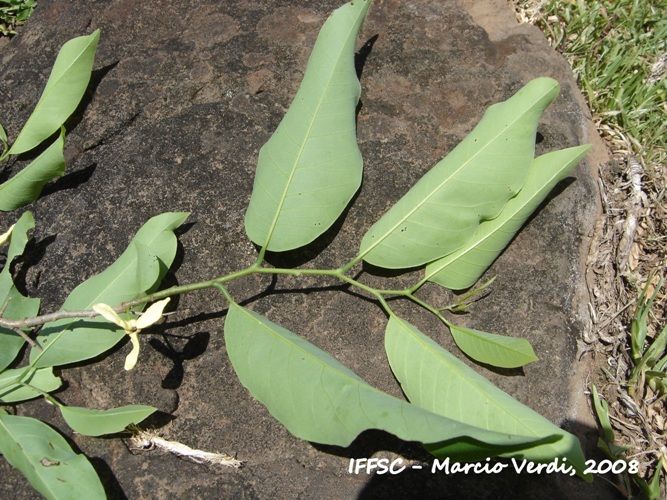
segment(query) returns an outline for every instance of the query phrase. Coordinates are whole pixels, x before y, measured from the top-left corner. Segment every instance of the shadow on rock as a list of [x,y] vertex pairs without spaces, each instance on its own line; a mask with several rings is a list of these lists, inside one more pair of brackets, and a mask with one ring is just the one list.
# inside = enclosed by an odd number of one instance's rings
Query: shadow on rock
[[152,347],[173,362],[173,366],[162,382],[162,388],[167,389],[175,389],[179,388],[183,380],[184,374],[184,362],[190,360],[195,359],[206,351],[211,335],[207,332],[198,332],[188,338],[182,349],[178,349],[175,344],[182,343],[182,338],[166,335],[162,335],[163,341],[153,337],[149,342]]

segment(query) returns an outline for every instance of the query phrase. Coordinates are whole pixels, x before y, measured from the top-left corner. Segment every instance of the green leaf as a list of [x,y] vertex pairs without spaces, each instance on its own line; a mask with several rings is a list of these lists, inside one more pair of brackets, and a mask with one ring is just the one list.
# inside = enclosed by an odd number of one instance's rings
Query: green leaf
[[33,112],[27,121],[8,153],[15,155],[31,150],[57,131],[78,106],[89,83],[96,49],[101,31],[97,30],[90,35],[76,38],[65,43],[59,52],[44,90]]
[[667,346],[667,324],[658,335],[654,339],[650,346],[647,349],[642,359],[643,363],[650,368],[654,368],[657,362],[659,364],[660,358],[665,356],[665,350]]
[[157,408],[143,405],[130,405],[106,410],[100,410],[69,406],[60,406],[61,413],[69,426],[76,432],[89,436],[98,436],[116,433],[122,431],[130,424],[136,424],[142,421],[157,410]]
[[[150,219],[138,232],[124,253],[107,269],[76,287],[63,304],[62,310],[90,310],[94,304],[105,303],[114,306],[126,301],[140,297],[155,290],[173,261],[177,246],[177,241],[173,231],[187,219],[188,213],[165,213]],[[103,318],[98,317],[93,319],[81,320],[64,319],[49,323],[43,328],[36,340],[43,348],[42,352],[33,349],[30,357],[31,363],[38,367],[63,365],[91,358],[105,352],[124,338],[125,333],[115,325],[110,323]]]
[[309,243],[327,230],[341,214],[361,184],[363,163],[356,141],[355,111],[360,94],[360,86],[355,72],[354,57],[356,37],[370,5],[370,0],[358,0],[344,5],[335,11],[322,27],[312,53],[301,85],[288,111],[274,134],[261,149],[252,195],[245,219],[246,232],[251,240],[271,251],[285,251],[297,248]]
[[241,382],[292,434],[305,440],[346,447],[363,431],[369,429],[382,429],[404,440],[432,443],[461,438],[490,444],[505,449],[524,446],[536,440],[512,433],[491,431],[468,424],[468,417],[452,419],[429,412],[386,394],[368,385],[353,372],[326,353],[289,331],[253,312],[231,303],[225,325],[225,339],[228,355]]
[[[580,473],[585,467],[583,453],[576,437],[564,431],[496,387],[490,382],[460,361],[409,323],[395,316],[391,316],[386,330],[385,345],[390,365],[404,392],[412,403],[431,412],[494,432],[532,436],[537,439],[555,435],[559,437],[558,441],[546,443],[523,449],[520,453],[497,453],[503,456],[519,456],[535,462],[549,462],[557,458],[567,458],[567,464],[575,466]],[[441,446],[436,452],[447,456],[461,444],[452,442],[450,446]]]
[[[12,233],[5,265],[0,274],[0,307],[6,306],[2,315],[5,319],[19,319],[36,316],[39,312],[40,302],[39,298],[29,298],[22,295],[14,285],[10,271],[11,264],[15,258],[23,253],[28,240],[27,234],[35,225],[34,218],[30,212],[25,212],[16,223]],[[16,357],[25,342],[15,331],[0,327],[0,370],[6,368]]]
[[644,495],[647,500],[659,500],[661,497],[661,483],[660,479],[663,469],[663,465],[664,457],[661,457],[655,468],[652,479],[648,482],[637,474],[634,475],[633,479],[640,487]]
[[667,391],[667,375],[664,371],[648,370],[644,374],[646,378],[646,383],[651,389],[651,390],[657,394],[665,394]]
[[447,323],[458,347],[466,354],[478,362],[505,368],[516,368],[538,360],[529,342],[525,339],[521,338],[509,337],[461,327]]
[[623,457],[624,452],[628,450],[631,446],[619,446],[615,444],[615,435],[610,421],[608,405],[606,401],[600,397],[594,384],[592,387],[592,397],[595,411],[605,438],[599,438],[597,443],[599,448],[611,458],[615,460]]
[[653,371],[665,371],[667,368],[667,356],[663,357],[657,361],[653,367]]
[[475,129],[447,156],[437,164],[377,222],[371,227],[362,240],[359,256],[372,265],[386,268],[399,269],[417,266],[436,260],[461,248],[474,235],[480,222],[498,217],[508,200],[519,192],[524,183],[533,160],[537,123],[544,110],[559,93],[558,82],[548,78],[538,78],[530,82],[507,101],[491,106]]
[[65,129],[63,127],[59,136],[50,146],[26,167],[13,177],[4,183],[0,185],[0,210],[9,211],[33,202],[38,198],[44,185],[55,177],[62,176],[65,171],[65,162],[63,154]]
[[592,387],[592,397],[595,411],[606,440],[610,443],[615,443],[615,435],[610,421],[609,414],[608,405],[606,401],[600,397],[594,384]]
[[647,321],[654,302],[662,287],[664,279],[660,279],[651,296],[647,298],[647,293],[653,282],[653,273],[647,281],[645,286],[640,293],[637,302],[638,305],[631,324],[631,350],[633,358],[637,367],[635,370],[646,365],[651,369],[665,349],[667,341],[667,325],[654,339],[650,346],[646,346],[646,342],[648,330]]
[[458,250],[426,266],[425,277],[429,280],[451,289],[458,290],[472,286],[503,250],[531,215],[536,210],[556,184],[566,177],[585,155],[590,146],[585,145],[546,154],[534,159],[524,185],[517,195],[509,200],[499,216],[492,220],[482,222],[478,227],[473,237]]
[[26,372],[26,368],[7,370],[0,373],[0,403],[5,404],[18,402],[43,396],[40,392],[32,388],[33,387],[47,393],[56,390],[62,386],[62,380],[53,374],[53,369],[50,367],[36,370],[21,383],[13,383],[13,379],[20,379]]
[[62,499],[85,498],[92,499],[105,498],[104,489],[95,471],[85,456],[74,452],[62,436],[45,424],[33,418],[9,415],[0,409],[0,452],[12,466],[20,470],[26,477],[34,488],[48,499]]

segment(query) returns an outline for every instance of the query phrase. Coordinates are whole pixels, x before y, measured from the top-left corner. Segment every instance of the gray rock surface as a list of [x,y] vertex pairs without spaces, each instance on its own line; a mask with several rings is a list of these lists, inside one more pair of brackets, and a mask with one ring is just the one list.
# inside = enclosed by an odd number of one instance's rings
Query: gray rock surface
[[[20,269],[26,291],[43,299],[43,311],[54,311],[80,281],[106,268],[122,251],[133,234],[150,216],[167,211],[190,211],[190,223],[180,236],[182,247],[168,284],[193,282],[229,273],[251,263],[257,254],[243,230],[243,217],[251,191],[258,150],[274,130],[295,94],[320,25],[340,2],[245,0],[215,1],[43,0],[25,28],[0,50],[0,95],[3,126],[15,137],[38,98],[59,47],[68,39],[102,28],[89,99],[70,122],[66,151],[68,175],[49,186],[32,207],[37,223],[28,257]],[[415,471],[391,477],[347,474],[348,457],[393,456],[429,460],[420,447],[378,432],[365,433],[348,449],[326,448],[293,438],[239,383],[226,356],[222,334],[226,304],[216,291],[182,296],[163,332],[144,336],[139,366],[129,374],[122,369],[127,344],[95,363],[63,371],[69,388],[58,396],[67,404],[103,408],[135,403],[153,404],[171,417],[157,423],[164,436],[204,450],[234,453],[248,465],[242,470],[217,470],[156,453],[131,453],[120,439],[95,439],[69,434],[71,441],[88,456],[103,477],[110,496],[120,498],[239,498],[354,497],[527,498],[549,489],[562,498],[610,498],[604,481],[588,485],[576,478],[508,474],[448,477]],[[301,253],[271,257],[273,263],[299,263],[309,267],[336,267],[353,257],[363,232],[427,170],[469,132],[489,105],[509,97],[532,77],[551,76],[561,82],[562,94],[547,112],[539,128],[538,154],[591,141],[586,115],[569,68],[534,27],[518,25],[503,1],[375,0],[358,43],[365,46],[358,134],[365,163],[364,186],[337,227]],[[466,326],[530,339],[540,360],[522,370],[475,368],[509,393],[553,421],[581,434],[587,455],[594,457],[596,432],[585,408],[581,411],[584,386],[575,346],[585,324],[583,261],[596,212],[597,191],[586,162],[554,194],[487,274],[498,275],[491,294],[455,321]],[[400,397],[400,391],[384,358],[382,340],[386,317],[376,303],[336,289],[313,292],[334,283],[319,279],[278,278],[269,294],[270,278],[251,277],[230,286],[235,298],[327,350],[374,386]],[[409,304],[396,303],[399,313],[453,351],[459,353],[442,324]],[[36,496],[22,476],[2,461],[0,465],[0,497],[27,498]],[[53,408],[40,401],[21,406],[18,412],[45,418],[67,434],[67,428]],[[410,275],[385,278],[367,273],[365,281],[387,288],[410,283]],[[444,306],[452,297],[436,286],[426,286],[421,297]]]

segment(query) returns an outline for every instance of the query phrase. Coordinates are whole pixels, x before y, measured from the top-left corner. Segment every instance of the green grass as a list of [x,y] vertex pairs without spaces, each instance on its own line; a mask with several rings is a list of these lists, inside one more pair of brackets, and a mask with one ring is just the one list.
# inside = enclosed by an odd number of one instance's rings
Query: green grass
[[15,28],[25,23],[38,3],[34,0],[0,0],[0,34],[4,36],[10,36],[16,34]]
[[[644,160],[644,164],[661,164],[665,162],[667,135],[667,79],[667,0],[648,0],[579,1],[571,3],[560,0],[540,2],[536,23],[549,37],[554,47],[568,59],[600,130],[611,140],[616,149],[622,148]],[[522,7],[536,2],[522,1]]]

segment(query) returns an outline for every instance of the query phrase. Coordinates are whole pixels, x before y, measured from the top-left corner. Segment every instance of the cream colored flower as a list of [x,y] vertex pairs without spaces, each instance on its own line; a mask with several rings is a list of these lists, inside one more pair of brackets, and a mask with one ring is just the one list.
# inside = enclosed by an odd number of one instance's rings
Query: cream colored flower
[[140,344],[138,338],[138,333],[142,330],[158,322],[162,318],[163,311],[170,299],[166,298],[153,304],[140,316],[136,319],[126,320],[122,319],[111,306],[103,303],[93,305],[93,309],[109,321],[121,327],[130,338],[132,345],[132,349],[125,362],[125,370],[132,370],[137,362],[140,348]]
[[0,245],[4,244],[10,237],[13,230],[15,226],[15,224],[8,229],[9,230],[1,235],[0,236]]

